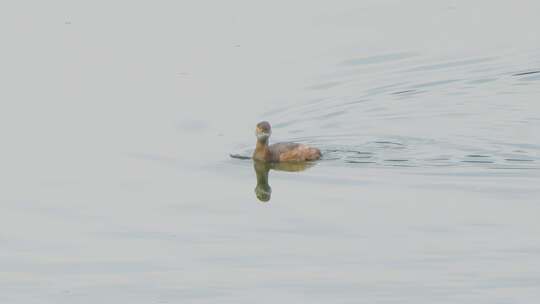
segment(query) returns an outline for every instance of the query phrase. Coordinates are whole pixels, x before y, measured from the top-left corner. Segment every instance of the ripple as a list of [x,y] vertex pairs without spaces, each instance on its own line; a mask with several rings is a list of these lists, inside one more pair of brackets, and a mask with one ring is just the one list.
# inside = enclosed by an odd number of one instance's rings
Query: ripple
[[237,154],[230,154],[229,156],[232,158],[236,159],[247,160],[249,159],[250,161],[251,157],[249,156]]
[[389,85],[379,86],[372,88],[367,89],[365,95],[363,96],[372,96],[377,95],[383,93],[391,92],[394,88],[402,86],[408,83],[406,82],[397,82],[399,83],[394,83]]
[[521,159],[509,158],[504,159],[507,161],[514,162],[534,162],[534,160],[530,159]]
[[486,83],[493,82],[497,80],[497,78],[482,78],[484,79],[479,79],[473,80],[466,82],[469,84],[481,84]]
[[536,70],[538,71],[531,71],[518,73],[511,75],[514,76],[521,76],[535,74],[540,73],[540,70]]
[[335,87],[343,84],[345,82],[339,82],[335,81],[337,82],[328,82],[310,86],[306,87],[306,89],[315,90],[323,90]]
[[409,89],[411,90],[407,90],[390,93],[393,95],[398,95],[402,94],[411,93],[418,92],[415,90]]
[[540,121],[530,110],[530,101],[538,96],[525,97],[532,93],[529,84],[540,78],[540,70],[521,65],[512,58],[530,58],[524,55],[487,57],[437,60],[408,52],[389,53],[341,60],[329,68],[329,73],[323,77],[325,81],[306,86],[308,97],[288,107],[268,112],[268,119],[280,132],[282,138],[288,134],[295,136],[287,140],[311,144],[320,148],[325,161],[352,164],[372,164],[383,166],[397,165],[427,167],[456,167],[460,166],[486,168],[530,168],[540,167],[540,147],[525,134],[531,134],[526,128],[537,128]]
[[349,59],[343,61],[338,65],[345,66],[355,66],[362,65],[377,64],[384,63],[401,60],[406,59],[417,56],[418,54],[405,52],[406,53],[395,53],[378,55],[360,58]]
[[491,161],[485,160],[463,160],[460,162],[467,163],[487,163],[491,164],[495,162]]
[[405,145],[397,142],[387,141],[375,141],[374,143],[380,144],[391,145],[403,146]]
[[461,81],[461,79],[449,79],[447,80],[434,81],[418,84],[417,84],[411,87],[415,88],[419,88],[432,87],[437,86],[444,85]]
[[347,111],[343,110],[339,110],[341,111],[336,111],[329,113],[314,117],[316,118],[314,119],[320,119],[329,118],[342,115],[343,114],[347,113]]
[[440,63],[420,66],[413,68],[407,69],[402,72],[413,72],[428,71],[444,69],[474,65],[480,63],[484,63],[493,61],[497,58],[494,57],[485,57],[487,58],[469,59],[467,60],[453,61],[445,63]]
[[361,164],[374,164],[377,162],[371,161],[361,161],[349,160],[345,160],[346,163]]

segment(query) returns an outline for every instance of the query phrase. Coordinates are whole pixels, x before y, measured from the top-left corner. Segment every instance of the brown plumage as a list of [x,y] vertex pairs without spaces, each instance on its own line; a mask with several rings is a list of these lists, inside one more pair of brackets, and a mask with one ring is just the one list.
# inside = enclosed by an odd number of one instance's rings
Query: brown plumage
[[269,138],[271,134],[271,127],[269,123],[264,121],[257,124],[256,131],[257,141],[255,150],[253,155],[253,159],[258,160],[272,162],[296,162],[311,161],[320,159],[321,153],[319,149],[307,146],[307,145],[295,143],[279,143],[268,145]]

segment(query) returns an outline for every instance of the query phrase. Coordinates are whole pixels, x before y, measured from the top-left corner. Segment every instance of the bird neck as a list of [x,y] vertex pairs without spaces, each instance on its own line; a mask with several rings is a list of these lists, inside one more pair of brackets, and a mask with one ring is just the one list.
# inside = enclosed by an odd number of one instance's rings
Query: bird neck
[[268,147],[268,138],[263,138],[265,139],[258,139],[256,145],[256,150],[267,149]]
[[268,138],[264,138],[266,139],[257,140],[256,147],[254,153],[254,158],[260,160],[268,160],[269,153],[268,142]]

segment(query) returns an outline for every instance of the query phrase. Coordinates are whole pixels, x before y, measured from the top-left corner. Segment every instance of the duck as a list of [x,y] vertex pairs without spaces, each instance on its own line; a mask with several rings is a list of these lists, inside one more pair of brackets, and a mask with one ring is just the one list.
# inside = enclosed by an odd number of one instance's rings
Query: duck
[[269,145],[269,139],[272,132],[270,123],[267,121],[261,121],[256,126],[255,134],[257,138],[256,145],[252,158],[254,160],[274,163],[281,162],[302,162],[319,160],[322,155],[321,151],[317,148],[303,144],[290,142],[277,143]]

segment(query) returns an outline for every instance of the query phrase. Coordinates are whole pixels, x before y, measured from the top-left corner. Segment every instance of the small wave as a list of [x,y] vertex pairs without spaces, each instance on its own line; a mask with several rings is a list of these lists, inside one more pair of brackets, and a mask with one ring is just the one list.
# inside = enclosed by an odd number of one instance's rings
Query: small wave
[[236,159],[246,160],[250,160],[251,158],[252,157],[248,156],[237,154],[229,154],[230,157]]
[[[527,68],[502,56],[436,60],[407,52],[384,54],[339,60],[321,80],[305,87],[308,97],[287,107],[268,112],[265,118],[273,123],[276,133],[283,139],[306,143],[319,147],[323,153],[323,161],[352,164],[365,164],[386,166],[397,165],[427,167],[478,166],[484,168],[530,168],[539,167],[540,159],[538,146],[525,135],[531,132],[513,132],[512,130],[523,130],[525,122],[528,128],[537,128],[539,121],[537,116],[526,109],[530,108],[530,98],[517,98],[512,102],[508,102],[508,95],[521,96],[531,95],[530,84],[540,79],[540,70]],[[515,134],[526,134],[519,138]]]
[[521,76],[535,74],[540,73],[540,70],[536,70],[538,71],[531,71],[518,73],[511,75],[514,76]]

